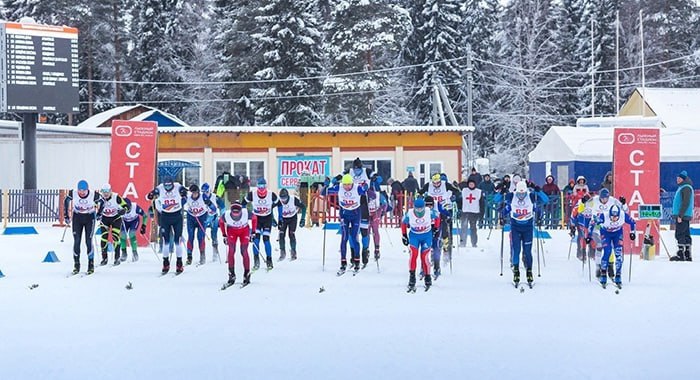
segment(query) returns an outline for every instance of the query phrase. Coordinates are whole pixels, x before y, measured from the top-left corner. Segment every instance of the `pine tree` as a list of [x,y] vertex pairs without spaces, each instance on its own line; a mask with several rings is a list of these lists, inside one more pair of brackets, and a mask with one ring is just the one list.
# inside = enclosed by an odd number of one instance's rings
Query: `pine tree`
[[260,32],[251,35],[262,50],[262,67],[254,74],[257,80],[285,80],[257,84],[252,93],[258,100],[259,106],[256,111],[256,124],[282,126],[312,126],[321,123],[319,95],[321,91],[321,79],[300,79],[298,78],[319,77],[322,73],[322,52],[320,48],[322,41],[322,35],[318,27],[318,10],[315,6],[315,1],[305,0],[270,0],[258,9],[258,14],[255,18],[260,27]]
[[[330,60],[329,73],[334,76],[324,81],[323,85],[326,96],[326,123],[341,125],[378,125],[391,124],[390,120],[376,110],[377,96],[386,92],[390,82],[388,73],[374,71],[396,66],[404,42],[411,31],[411,22],[406,10],[387,1],[341,0],[335,4],[327,30],[326,50]],[[357,75],[344,75],[363,71],[369,72]]]
[[429,62],[439,62],[434,64],[415,67],[413,76],[419,87],[414,96],[411,108],[415,113],[417,124],[430,124],[433,107],[431,97],[434,85],[443,84],[448,90],[452,107],[456,113],[462,112],[466,96],[463,85],[464,60],[460,59],[466,55],[463,36],[463,19],[461,9],[462,0],[423,0],[414,2],[412,18],[416,25],[410,38],[410,47],[406,54],[408,63],[420,65]]

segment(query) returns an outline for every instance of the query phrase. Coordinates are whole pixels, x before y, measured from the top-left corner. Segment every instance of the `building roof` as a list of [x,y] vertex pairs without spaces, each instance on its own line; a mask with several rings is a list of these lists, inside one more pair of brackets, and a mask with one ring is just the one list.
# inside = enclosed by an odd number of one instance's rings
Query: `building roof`
[[91,128],[97,128],[102,126],[109,121],[120,116],[121,115],[140,108],[146,110],[128,120],[141,121],[147,120],[159,122],[159,124],[168,124],[165,126],[189,127],[189,124],[188,124],[176,116],[161,110],[140,104],[137,105],[123,106],[116,107],[106,111],[97,114],[78,124],[78,127]]
[[[612,162],[614,128],[583,128],[555,126],[550,128],[533,151],[529,155],[529,162],[559,162],[578,161],[601,162]],[[700,161],[700,151],[697,147],[697,141],[700,141],[700,129],[686,128],[660,128],[660,135],[661,139],[660,146],[660,152],[661,160],[665,162],[695,162]]]
[[[56,134],[92,135],[102,135],[111,136],[111,129],[101,128],[103,129],[95,128],[88,128],[76,126],[59,125],[49,124],[43,124],[39,123],[37,126],[37,134],[47,134],[51,133]],[[0,130],[8,130],[19,131],[22,122],[14,121],[0,120]]]
[[427,132],[450,132],[469,133],[473,132],[475,128],[470,126],[339,126],[317,127],[296,127],[250,126],[221,127],[219,126],[204,126],[202,127],[179,127],[159,128],[159,133],[248,133],[355,133],[394,133]]
[[633,115],[642,113],[638,102],[634,97],[642,97],[648,107],[654,114],[660,118],[664,125],[668,128],[700,128],[700,120],[697,116],[697,110],[700,109],[700,88],[637,88],[620,110],[620,114]]

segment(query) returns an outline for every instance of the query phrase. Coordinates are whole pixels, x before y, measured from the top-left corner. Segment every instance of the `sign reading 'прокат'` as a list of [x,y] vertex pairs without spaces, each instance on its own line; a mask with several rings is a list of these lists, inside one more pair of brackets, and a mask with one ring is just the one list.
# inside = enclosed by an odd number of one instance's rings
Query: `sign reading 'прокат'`
[[7,22],[2,22],[0,29],[0,112],[37,113],[79,113],[79,94],[78,30],[76,28]]

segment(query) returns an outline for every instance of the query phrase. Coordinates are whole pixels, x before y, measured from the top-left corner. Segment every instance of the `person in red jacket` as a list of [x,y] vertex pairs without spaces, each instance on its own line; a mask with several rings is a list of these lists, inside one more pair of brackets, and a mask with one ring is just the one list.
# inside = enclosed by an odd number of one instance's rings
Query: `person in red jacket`
[[249,214],[247,209],[242,207],[241,203],[236,200],[231,206],[229,211],[223,214],[219,222],[219,226],[222,233],[224,244],[228,245],[228,265],[229,275],[228,282],[223,286],[225,288],[234,284],[236,279],[235,272],[235,253],[237,241],[240,241],[240,252],[243,260],[244,272],[244,278],[242,286],[247,286],[250,282],[250,259],[248,253],[248,246],[250,241],[251,231],[255,231],[257,224],[257,217],[253,214]]

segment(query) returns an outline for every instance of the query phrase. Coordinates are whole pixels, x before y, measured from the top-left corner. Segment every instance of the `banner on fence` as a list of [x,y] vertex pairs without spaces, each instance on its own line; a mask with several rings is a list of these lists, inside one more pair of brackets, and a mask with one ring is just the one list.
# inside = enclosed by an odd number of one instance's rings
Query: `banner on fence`
[[278,165],[279,171],[278,180],[279,188],[285,188],[289,189],[296,188],[299,184],[299,180],[302,175],[319,176],[328,177],[330,173],[330,156],[282,156],[278,158]]
[[[635,220],[639,220],[639,204],[658,204],[660,191],[660,147],[659,128],[616,128],[614,133],[613,156],[614,196],[618,198],[622,196],[626,198],[631,215]],[[639,235],[635,241],[633,252],[639,253],[643,236]],[[644,231],[647,221],[640,220],[637,224],[637,231]],[[655,230],[651,232],[657,237],[660,235],[656,223]]]
[[[148,121],[112,120],[112,134],[110,164],[110,182],[112,189],[123,197],[127,197],[147,211],[150,203],[146,198],[146,194],[153,189],[156,161],[157,123]],[[148,238],[138,235],[139,246],[148,245]]]

